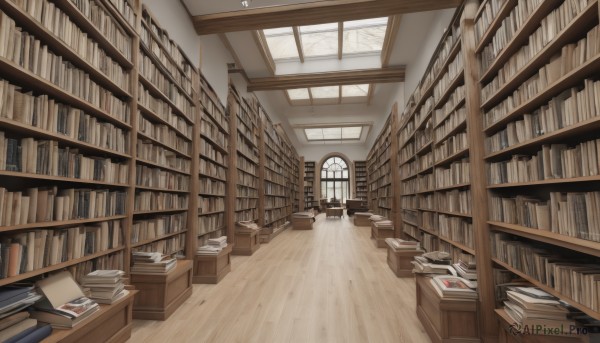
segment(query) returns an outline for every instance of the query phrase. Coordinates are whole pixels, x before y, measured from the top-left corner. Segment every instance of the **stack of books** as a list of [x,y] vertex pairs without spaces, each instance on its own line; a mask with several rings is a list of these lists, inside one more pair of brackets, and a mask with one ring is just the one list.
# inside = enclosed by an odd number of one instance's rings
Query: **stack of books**
[[10,285],[8,286],[0,287],[0,341],[3,342],[7,341],[14,342],[23,340],[27,342],[39,341],[51,334],[51,327],[46,325],[44,326],[38,326],[38,320],[30,318],[30,313],[24,310],[43,297],[34,291],[34,287],[29,285]]
[[99,309],[99,305],[94,301],[86,297],[69,272],[65,271],[41,280],[36,283],[38,288],[44,297],[34,304],[34,311],[31,311],[31,317],[41,322],[49,323],[53,328],[65,329],[66,328],[72,328],[90,316]]
[[311,209],[310,211],[301,212],[297,212],[292,214],[292,218],[313,218],[315,217],[314,212],[315,211]]
[[388,245],[389,246],[396,251],[403,250],[418,250],[420,246],[419,242],[415,241],[407,241],[397,238],[386,238],[385,241]]
[[575,321],[569,319],[570,313],[569,309],[562,304],[557,298],[535,287],[510,287],[507,292],[507,296],[508,300],[504,301],[504,308],[506,312],[515,322],[520,331],[524,332],[526,331],[533,332],[536,327],[540,326],[548,329],[547,333],[555,329],[575,327]]
[[222,236],[218,238],[212,238],[207,240],[207,245],[202,246],[197,249],[197,255],[218,255],[227,245],[227,236]]
[[458,275],[466,279],[471,280],[477,280],[476,266],[476,262],[467,262],[460,260],[459,259],[459,263],[453,264],[454,269],[457,271]]
[[236,230],[238,231],[245,232],[254,231],[258,231],[261,229],[260,228],[255,222],[251,221],[239,221],[237,222],[236,223]]
[[478,295],[476,291],[477,283],[473,281],[470,281],[460,277],[448,275],[437,275],[430,280],[436,291],[442,298],[461,299],[477,299]]
[[383,220],[373,222],[373,226],[374,225],[379,229],[386,229],[393,230],[393,222],[390,220],[385,219]]
[[386,218],[380,215],[371,215],[369,218],[370,221],[373,222],[377,222],[381,221],[386,220]]
[[132,255],[134,264],[131,268],[131,273],[140,274],[163,274],[167,273],[175,267],[177,263],[177,260],[159,252],[133,252]]
[[425,253],[420,256],[415,256],[413,261],[411,262],[413,265],[413,273],[424,274],[447,274],[449,273],[455,276],[457,275],[455,270],[451,265],[452,261],[449,254],[445,252],[436,251]]
[[91,294],[90,298],[98,303],[105,304],[111,304],[128,294],[128,291],[124,289],[124,284],[123,280],[124,272],[119,270],[97,270],[88,274],[81,279],[82,285],[84,287],[89,288]]

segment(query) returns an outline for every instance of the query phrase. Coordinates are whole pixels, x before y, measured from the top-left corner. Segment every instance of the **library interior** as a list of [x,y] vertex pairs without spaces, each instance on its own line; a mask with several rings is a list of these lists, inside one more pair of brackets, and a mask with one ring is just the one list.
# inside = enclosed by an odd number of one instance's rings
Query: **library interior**
[[600,343],[600,0],[0,0],[0,342],[20,343],[49,342],[209,342]]

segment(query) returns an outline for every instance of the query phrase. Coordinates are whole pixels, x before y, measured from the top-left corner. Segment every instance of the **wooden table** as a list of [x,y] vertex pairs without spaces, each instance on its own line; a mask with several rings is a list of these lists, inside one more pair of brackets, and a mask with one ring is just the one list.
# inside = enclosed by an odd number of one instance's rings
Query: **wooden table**
[[343,208],[341,207],[334,207],[330,208],[327,208],[326,211],[326,217],[333,216],[337,216],[341,218],[343,215]]

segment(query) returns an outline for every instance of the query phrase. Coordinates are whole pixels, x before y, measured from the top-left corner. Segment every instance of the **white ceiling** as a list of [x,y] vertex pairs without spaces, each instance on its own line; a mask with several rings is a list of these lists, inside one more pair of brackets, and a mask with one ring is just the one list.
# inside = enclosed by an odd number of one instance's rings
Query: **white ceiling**
[[[270,102],[266,107],[276,112],[288,134],[298,143],[305,146],[312,146],[325,143],[321,142],[308,142],[301,129],[294,129],[301,125],[359,123],[373,123],[368,137],[364,137],[358,142],[344,144],[369,144],[381,128],[381,124],[386,120],[393,102],[399,99],[398,92],[404,89],[399,83],[389,83],[385,84],[377,84],[370,105],[364,104],[319,105],[311,106],[291,106],[282,91],[265,91],[256,93],[263,103],[266,98]],[[402,14],[399,32],[394,43],[389,65],[394,66],[406,65],[407,69],[416,61],[424,41],[428,38],[430,29],[441,11]],[[242,67],[249,78],[267,77],[272,76],[261,55],[251,32],[229,32],[226,35],[233,49],[241,61]],[[303,65],[301,69],[279,65],[277,74],[320,72],[326,66],[328,70],[341,70],[362,69],[375,67],[373,62],[359,56],[355,61],[312,61]],[[239,0],[208,1],[204,0],[184,0],[192,15],[197,15],[242,10]],[[319,1],[301,0],[253,0],[251,8]],[[403,104],[399,104],[402,111]],[[413,88],[406,91],[412,92]]]

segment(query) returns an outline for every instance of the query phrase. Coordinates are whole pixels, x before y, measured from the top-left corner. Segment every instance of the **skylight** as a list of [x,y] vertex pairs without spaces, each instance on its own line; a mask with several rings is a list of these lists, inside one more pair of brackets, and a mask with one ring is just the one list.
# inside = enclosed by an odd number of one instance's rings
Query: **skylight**
[[304,57],[311,57],[337,55],[338,53],[338,23],[330,23],[328,24],[324,24],[305,26],[301,26],[299,29]]
[[355,127],[342,127],[320,128],[308,128],[304,129],[306,137],[308,141],[317,141],[340,140],[340,141],[347,140],[359,140],[362,134],[363,126],[359,126]]
[[277,60],[293,58],[299,59],[298,50],[296,44],[292,27],[286,27],[282,28],[270,29],[263,30],[267,43],[269,49],[273,60]]
[[343,25],[343,55],[374,52],[381,52],[382,50],[388,22],[387,16],[382,18],[377,18],[344,22]]
[[368,95],[369,89],[369,84],[360,84],[356,85],[346,85],[342,86],[342,97],[365,97]]
[[315,99],[335,99],[339,98],[339,86],[326,86],[322,87],[312,87],[311,90],[312,97]]
[[306,100],[310,99],[310,97],[309,92],[307,88],[302,88],[300,89],[291,89],[287,90],[288,95],[290,99],[290,100],[294,101],[295,100]]

